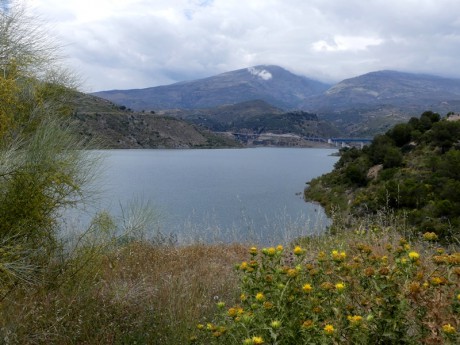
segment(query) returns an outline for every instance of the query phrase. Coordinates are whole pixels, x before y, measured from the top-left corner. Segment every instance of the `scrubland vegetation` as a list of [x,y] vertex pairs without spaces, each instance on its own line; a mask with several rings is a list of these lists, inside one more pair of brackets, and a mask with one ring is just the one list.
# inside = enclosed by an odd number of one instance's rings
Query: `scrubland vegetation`
[[339,207],[342,211],[359,217],[387,207],[393,210],[412,226],[418,232],[434,231],[437,235],[449,242],[459,242],[460,227],[460,121],[449,121],[449,117],[441,118],[439,114],[427,111],[418,118],[411,118],[409,122],[397,125],[384,134],[376,136],[371,144],[362,150],[354,148],[341,150],[341,159],[336,163],[334,171],[311,181],[310,186],[305,192],[307,199],[318,201],[330,211],[332,207]]
[[[439,206],[442,197],[456,188],[457,140],[425,147],[440,153],[439,159],[428,166],[441,182],[450,185],[440,194],[433,190],[432,177],[425,168],[422,194],[414,194],[415,205],[426,206],[425,196],[432,196],[433,206],[425,210],[435,222],[432,228],[410,212],[401,212],[401,198],[392,197],[391,178],[402,173],[391,168],[405,167],[417,171],[425,163],[411,167],[403,154],[407,140],[386,143],[388,139],[378,139],[363,153],[352,150],[345,152],[337,167],[348,184],[343,195],[352,195],[354,190],[374,183],[363,176],[354,158],[377,165],[383,158],[380,179],[389,189],[388,203],[350,218],[341,212],[330,212],[335,221],[327,234],[265,248],[253,247],[254,243],[174,245],[158,237],[148,241],[143,235],[149,228],[149,217],[142,213],[120,225],[106,212],[96,215],[87,229],[80,229],[74,242],[59,236],[61,211],[91,196],[85,187],[97,173],[97,161],[85,154],[85,147],[73,134],[68,100],[75,85],[70,74],[59,67],[56,46],[48,42],[42,24],[27,16],[21,7],[14,7],[9,11],[1,11],[0,88],[0,342],[6,344],[316,344],[452,344],[459,343],[460,321],[460,261],[454,215],[458,200],[449,201],[451,206]],[[410,131],[410,141],[421,142],[444,123],[429,115],[430,129]],[[424,151],[417,156],[423,162]],[[420,123],[429,123],[422,116]],[[340,196],[337,188],[332,195]]]

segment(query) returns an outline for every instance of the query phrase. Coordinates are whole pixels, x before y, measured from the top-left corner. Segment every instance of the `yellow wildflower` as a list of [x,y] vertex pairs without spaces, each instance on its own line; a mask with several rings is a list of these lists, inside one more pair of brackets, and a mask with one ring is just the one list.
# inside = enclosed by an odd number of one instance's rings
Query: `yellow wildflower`
[[446,324],[442,326],[442,330],[447,334],[452,334],[456,332],[456,329],[450,324]]
[[241,263],[239,267],[240,269],[241,270],[247,270],[248,266],[248,263],[245,261]]
[[281,252],[281,251],[285,250],[284,249],[282,245],[278,245],[276,248],[276,250]]
[[252,255],[256,255],[257,253],[257,247],[254,246],[250,248],[249,253]]
[[202,324],[198,324],[197,327],[200,331],[201,330],[204,328],[204,325]]
[[355,325],[360,323],[362,320],[362,316],[358,315],[353,315],[355,316],[348,316],[347,318],[350,322],[350,323]]
[[229,308],[227,314],[229,315],[227,316],[234,317],[237,315],[237,309],[232,307],[233,308]]
[[305,252],[304,251],[300,246],[296,246],[293,251],[294,254],[297,255],[301,255]]
[[322,251],[321,250],[318,254],[318,261],[320,261],[320,262],[325,260],[326,258],[326,254]]
[[414,261],[418,260],[420,256],[419,253],[415,252],[416,251],[412,251],[408,253],[409,258],[413,261]]
[[247,299],[247,297],[243,292],[240,296],[240,300],[242,301],[246,301]]
[[345,284],[343,283],[337,283],[335,286],[336,290],[339,292],[343,291],[345,288]]
[[258,336],[255,336],[251,339],[253,340],[253,344],[257,345],[265,343],[264,342],[264,341],[262,337]]
[[340,252],[336,250],[335,250],[333,251],[332,252],[332,259],[335,261],[339,261],[337,262],[344,261],[346,257],[346,253],[344,251]]
[[265,299],[265,297],[263,293],[262,292],[258,292],[260,293],[257,293],[255,297],[257,301],[264,301]]
[[299,271],[296,269],[290,269],[287,271],[287,275],[292,278],[296,277],[298,275]]
[[334,327],[332,326],[334,325],[326,324],[323,330],[324,330],[325,333],[329,335],[333,334],[335,331]]
[[303,285],[302,290],[307,293],[311,292],[313,288],[312,287],[310,284],[306,283],[307,284]]
[[447,282],[445,278],[436,276],[434,277],[432,277],[430,281],[432,285],[443,285],[447,283],[445,282]]
[[460,301],[460,294],[457,295],[457,300]]
[[432,232],[427,232],[423,234],[423,238],[428,241],[434,241],[438,239],[438,237],[436,233]]
[[267,252],[268,256],[274,256],[276,253],[276,249],[273,247],[271,247],[267,249]]

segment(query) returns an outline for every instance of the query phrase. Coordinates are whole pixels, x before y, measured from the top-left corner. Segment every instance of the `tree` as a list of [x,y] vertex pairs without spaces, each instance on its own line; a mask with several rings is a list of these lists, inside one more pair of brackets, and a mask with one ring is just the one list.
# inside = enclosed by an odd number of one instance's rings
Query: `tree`
[[7,10],[0,9],[0,205],[0,241],[2,245],[16,248],[13,244],[19,244],[22,251],[26,248],[27,258],[36,265],[42,260],[49,259],[57,245],[57,233],[59,216],[66,206],[73,205],[85,197],[85,186],[95,173],[93,160],[82,150],[84,147],[73,133],[69,117],[71,109],[69,101],[74,94],[76,83],[74,75],[60,66],[59,48],[54,42],[43,23],[28,15],[24,7],[17,3],[12,3]]

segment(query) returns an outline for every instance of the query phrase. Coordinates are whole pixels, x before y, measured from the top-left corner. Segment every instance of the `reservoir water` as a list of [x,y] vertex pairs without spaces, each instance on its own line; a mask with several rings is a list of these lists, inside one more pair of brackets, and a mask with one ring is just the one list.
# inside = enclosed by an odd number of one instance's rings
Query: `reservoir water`
[[142,200],[149,203],[159,215],[157,228],[151,231],[159,231],[166,236],[172,234],[181,242],[193,241],[214,242],[251,241],[266,244],[288,241],[296,237],[324,231],[329,222],[321,207],[303,200],[303,191],[308,181],[331,170],[338,157],[330,155],[336,150],[328,149],[282,148],[250,148],[246,149],[181,150],[117,150],[101,151],[105,157],[101,199],[97,207],[119,215],[121,205],[125,205],[132,200]]

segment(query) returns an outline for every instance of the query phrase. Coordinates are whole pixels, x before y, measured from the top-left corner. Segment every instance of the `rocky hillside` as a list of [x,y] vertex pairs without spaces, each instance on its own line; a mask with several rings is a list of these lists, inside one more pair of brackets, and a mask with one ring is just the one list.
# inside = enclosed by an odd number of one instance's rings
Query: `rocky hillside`
[[[308,138],[328,138],[333,136],[337,136],[341,133],[328,123],[319,119],[317,115],[299,110],[287,112],[272,106],[265,102],[260,100],[243,102],[233,105],[227,105],[214,108],[187,110],[162,111],[161,113],[182,118],[203,128],[206,128],[215,132],[223,132],[245,134],[250,135],[249,137],[244,135],[237,135],[238,138],[246,143],[249,138],[252,139],[249,143],[262,145],[303,146],[309,146],[313,145],[304,140]],[[265,139],[257,137],[259,135]],[[297,145],[293,142],[297,140]]]
[[208,130],[204,130],[182,120],[176,118],[149,113],[135,112],[126,109],[122,106],[118,106],[111,102],[97,97],[78,93],[75,98],[75,111],[73,116],[80,134],[87,140],[95,139],[98,148],[201,148],[230,147],[241,146],[230,137],[213,134]]
[[203,79],[178,83],[170,85],[134,90],[116,90],[96,92],[95,95],[126,106],[135,110],[182,109],[195,109],[216,107],[228,104],[234,104],[257,99],[262,100],[274,106],[285,109],[297,109],[310,97],[321,94],[331,86],[305,77],[296,75],[278,66],[268,66],[262,65],[229,72]]

